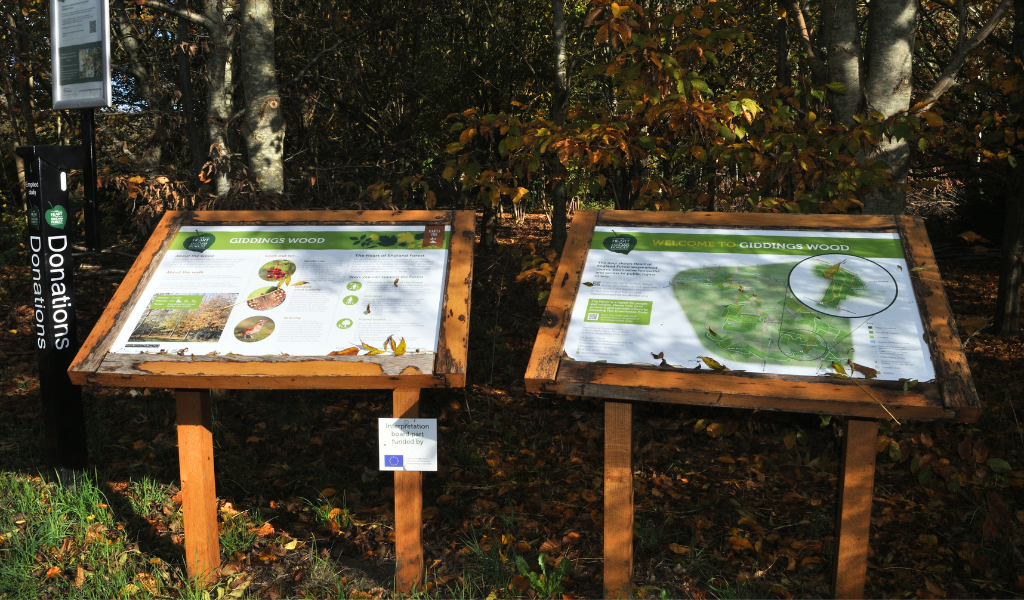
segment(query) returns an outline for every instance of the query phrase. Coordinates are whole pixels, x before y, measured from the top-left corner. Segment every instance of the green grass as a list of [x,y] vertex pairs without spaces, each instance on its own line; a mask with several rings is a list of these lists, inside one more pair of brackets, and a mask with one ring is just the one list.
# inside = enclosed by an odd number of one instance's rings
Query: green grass
[[82,477],[73,490],[44,482],[40,479],[2,472],[0,478],[0,597],[119,597],[130,593],[134,598],[146,598],[158,593],[166,575],[157,566],[144,560],[137,546],[128,539],[122,527],[118,527],[115,516],[105,495],[90,477]]

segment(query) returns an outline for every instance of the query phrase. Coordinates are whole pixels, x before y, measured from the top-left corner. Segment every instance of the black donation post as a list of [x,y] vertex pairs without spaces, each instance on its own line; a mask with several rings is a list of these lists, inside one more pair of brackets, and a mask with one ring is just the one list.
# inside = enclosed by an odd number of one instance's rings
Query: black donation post
[[77,471],[85,469],[88,463],[83,405],[81,388],[71,384],[67,371],[78,349],[71,247],[68,227],[72,213],[69,209],[69,176],[72,169],[82,169],[87,159],[81,146],[29,146],[17,148],[17,154],[25,159],[26,195],[28,206],[28,241],[33,299],[32,325],[35,333],[45,434],[46,458],[65,485],[74,483]]

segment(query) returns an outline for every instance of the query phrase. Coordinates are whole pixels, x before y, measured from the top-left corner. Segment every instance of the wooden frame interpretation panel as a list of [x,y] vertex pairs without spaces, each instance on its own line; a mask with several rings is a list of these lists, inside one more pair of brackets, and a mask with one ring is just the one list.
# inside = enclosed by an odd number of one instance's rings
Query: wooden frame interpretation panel
[[[528,391],[645,401],[827,414],[866,418],[888,418],[886,407],[896,418],[977,420],[979,402],[922,220],[911,217],[705,213],[667,213],[632,211],[578,211],[574,218],[525,377]],[[690,362],[692,368],[570,360],[564,350],[566,336],[595,229],[599,227],[657,227],[677,229],[750,229],[820,232],[873,232],[898,233],[936,375],[933,381],[921,381],[904,392],[904,382],[875,379],[766,374],[749,371],[718,371]]]
[[[463,386],[465,382],[470,292],[475,223],[475,214],[464,211],[262,211],[167,212],[80,350],[69,371],[74,384],[170,388],[213,389],[275,389],[288,388],[315,389],[382,389]],[[138,304],[147,300],[142,294],[179,232],[202,232],[210,227],[229,226],[251,228],[280,226],[371,226],[391,225],[422,229],[433,226],[450,227],[447,278],[444,284],[436,352],[415,352],[368,354],[360,347],[361,355],[307,356],[289,355],[251,356],[194,352],[201,344],[193,344],[193,350],[160,354],[116,353],[111,351],[118,334]],[[380,341],[365,340],[378,350]]]
[[[421,388],[465,386],[476,213],[467,211],[212,211],[166,213],[68,369],[72,382],[79,385],[175,388],[187,567],[190,576],[209,582],[216,578],[220,563],[209,389],[392,389],[394,417],[418,418]],[[398,470],[395,474],[396,588],[406,593],[423,585],[422,510],[422,473]],[[220,280],[207,292],[187,279],[195,275],[188,261],[221,265],[204,271],[206,278],[235,280],[235,295],[221,293],[231,286]],[[272,337],[278,315],[311,315],[307,326],[290,328],[294,335]],[[222,256],[201,258],[207,249]],[[380,336],[367,343],[360,334]],[[324,337],[339,347],[334,352]],[[173,322],[170,332],[162,323]]]
[[[632,596],[632,402],[656,402],[848,416],[840,477],[837,558],[834,566],[833,595],[846,599],[864,596],[878,419],[978,420],[979,401],[922,220],[915,217],[610,211],[577,211],[574,217],[525,376],[527,391],[606,398],[605,451],[604,588],[608,599]],[[663,251],[666,274],[651,256]],[[588,267],[592,247],[605,251]],[[635,325],[654,325],[637,337]],[[635,249],[644,251],[632,259],[621,258]],[[654,305],[671,305],[672,315]],[[651,283],[642,282],[647,268]]]

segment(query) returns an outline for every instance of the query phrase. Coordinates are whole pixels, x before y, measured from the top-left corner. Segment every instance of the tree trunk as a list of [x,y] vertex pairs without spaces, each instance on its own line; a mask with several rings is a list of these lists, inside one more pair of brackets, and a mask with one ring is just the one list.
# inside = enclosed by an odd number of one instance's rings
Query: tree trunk
[[861,109],[862,87],[860,30],[857,12],[857,4],[855,0],[825,0],[822,7],[822,30],[820,34],[821,44],[827,54],[827,83],[839,83],[845,86],[845,94],[829,90],[828,94],[830,105],[833,111],[833,122],[849,125],[853,123],[852,117]]
[[[33,54],[20,33],[14,36],[17,41],[17,46],[19,57],[16,66],[16,80],[18,88],[18,95],[21,106],[22,117],[25,123],[25,139],[29,145],[37,145],[34,118],[34,111],[31,92],[33,85],[29,57]],[[8,26],[13,30],[18,31],[17,23],[12,14],[7,14]]]
[[[913,89],[912,78],[913,51],[916,28],[917,0],[872,0],[870,9],[867,39],[867,73],[864,86],[864,97],[867,110],[876,111],[888,118],[900,111],[909,109]],[[909,141],[886,138],[880,142],[870,156],[871,160],[883,160],[888,164],[894,181],[905,182],[909,169],[911,154],[911,147]],[[891,188],[884,193],[876,192],[865,195],[865,214],[902,214],[906,206],[906,194],[901,190]]]
[[1002,244],[1001,268],[994,325],[996,335],[1006,338],[1020,335],[1020,313],[1023,259],[1024,261],[1024,161],[1020,161],[1014,171],[1006,195],[1006,214]]
[[[552,110],[555,123],[559,128],[564,125],[566,108],[568,103],[568,85],[566,43],[566,25],[564,17],[564,0],[552,0],[554,44],[555,85]],[[556,158],[555,184],[552,195],[552,247],[561,252],[566,239],[566,186],[567,170]]]
[[278,90],[275,66],[273,5],[271,0],[244,0],[242,4],[241,25],[241,46],[244,50],[241,76],[245,93],[247,134],[246,141],[251,172],[265,194],[281,194],[284,190],[283,150],[285,127]]
[[230,190],[229,172],[230,168],[230,150],[227,130],[232,107],[232,49],[234,35],[230,26],[226,22],[231,10],[220,0],[205,0],[204,14],[212,24],[208,29],[210,51],[207,60],[207,116],[206,121],[207,137],[210,144],[207,160],[215,165],[212,175],[216,197],[221,198],[226,197]]
[[[994,325],[996,335],[1006,338],[1020,335],[1021,286],[1024,256],[1024,161],[1018,160],[1006,190],[1006,209],[1002,247],[1001,266]],[[1015,0],[1012,51],[1014,56],[1020,56],[1024,48],[1024,0]],[[1022,69],[1018,62],[1016,69],[1019,75]]]
[[782,16],[777,19],[775,26],[776,60],[776,82],[779,87],[787,86],[790,80],[790,76],[788,64],[789,56],[789,41],[788,16]]
[[123,1],[114,3],[112,12],[114,32],[127,56],[128,70],[136,80],[138,91],[146,103],[157,115],[153,130],[153,134],[142,153],[142,166],[151,171],[159,168],[162,160],[162,150],[168,136],[170,128],[167,123],[166,116],[169,108],[165,94],[161,91],[161,87],[147,69],[150,63],[142,56],[144,51],[135,35]]
[[192,157],[192,164],[190,168],[193,174],[198,173],[203,163],[203,143],[195,119],[193,90],[192,86],[189,41],[190,24],[185,19],[179,18],[176,39],[177,43],[175,50],[179,72],[179,85],[182,96],[180,100],[184,115],[185,127]]
[[11,139],[12,143],[11,154],[14,158],[18,181],[17,188],[15,194],[24,211],[28,210],[27,201],[23,193],[25,182],[25,168],[24,161],[14,150],[22,144],[21,133],[15,118],[15,104],[16,100],[13,88],[10,83],[10,75],[6,65],[0,62],[0,80],[5,98],[12,135]]

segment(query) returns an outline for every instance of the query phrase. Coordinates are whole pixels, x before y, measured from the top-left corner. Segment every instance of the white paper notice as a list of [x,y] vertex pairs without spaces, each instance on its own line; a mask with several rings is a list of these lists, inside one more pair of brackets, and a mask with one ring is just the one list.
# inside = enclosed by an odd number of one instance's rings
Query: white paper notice
[[885,233],[597,227],[588,256],[564,345],[567,356],[579,361],[709,368],[700,357],[707,357],[731,369],[750,372],[813,376],[828,375],[838,363],[850,374],[852,362],[878,371],[878,379],[928,381],[936,377],[898,234]]
[[231,354],[255,356],[390,355],[436,352],[448,257],[448,228],[434,224],[393,226],[219,226],[178,233],[112,346],[111,352],[196,355]]
[[381,471],[437,471],[437,419],[411,419],[379,418],[379,454]]

